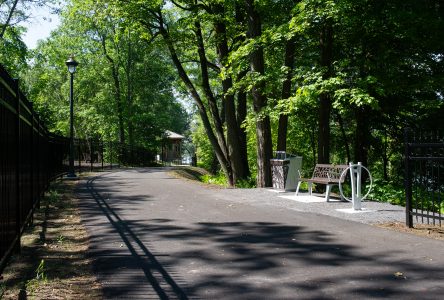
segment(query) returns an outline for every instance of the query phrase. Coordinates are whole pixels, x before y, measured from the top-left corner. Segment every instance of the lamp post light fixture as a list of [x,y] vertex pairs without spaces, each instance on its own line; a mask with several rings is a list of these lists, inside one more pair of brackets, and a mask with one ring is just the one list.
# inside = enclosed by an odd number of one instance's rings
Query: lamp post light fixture
[[69,168],[67,177],[70,178],[75,178],[77,177],[74,171],[74,128],[73,124],[74,120],[73,115],[74,111],[73,110],[73,85],[74,73],[76,72],[76,68],[79,62],[75,61],[75,60],[73,56],[71,56],[66,62],[67,68],[68,66],[68,71],[70,74],[70,129],[69,152]]

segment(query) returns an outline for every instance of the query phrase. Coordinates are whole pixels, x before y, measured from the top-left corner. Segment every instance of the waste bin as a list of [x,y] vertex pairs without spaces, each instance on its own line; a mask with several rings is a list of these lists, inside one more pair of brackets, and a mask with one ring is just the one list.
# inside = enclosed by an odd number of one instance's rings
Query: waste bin
[[295,191],[299,180],[298,170],[300,170],[302,165],[302,157],[287,153],[284,151],[276,151],[275,158],[270,160],[271,167],[272,171],[272,178],[273,188],[277,190],[284,191]]

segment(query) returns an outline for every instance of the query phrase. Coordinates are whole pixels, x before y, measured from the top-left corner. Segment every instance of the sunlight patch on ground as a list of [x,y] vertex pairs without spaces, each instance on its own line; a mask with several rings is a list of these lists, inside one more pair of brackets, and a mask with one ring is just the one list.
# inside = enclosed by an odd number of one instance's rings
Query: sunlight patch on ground
[[[325,197],[323,196],[319,196],[301,195],[297,195],[299,196],[293,195],[288,195],[284,196],[280,196],[278,197],[296,201],[299,202],[306,203],[310,203],[325,202]],[[340,202],[340,200],[334,199],[330,199],[331,202]]]
[[376,212],[376,210],[373,210],[365,208],[361,208],[361,210],[355,210],[352,208],[347,208],[343,209],[336,209],[336,211],[337,211],[350,214],[363,213]]

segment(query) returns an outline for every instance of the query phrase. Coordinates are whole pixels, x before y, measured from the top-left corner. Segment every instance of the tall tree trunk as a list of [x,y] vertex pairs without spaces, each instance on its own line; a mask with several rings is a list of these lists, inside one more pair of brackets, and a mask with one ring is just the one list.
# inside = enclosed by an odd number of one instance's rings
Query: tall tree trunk
[[108,54],[106,44],[106,38],[103,36],[101,36],[101,40],[102,44],[103,52],[106,58],[109,62],[111,67],[114,84],[114,95],[116,103],[118,119],[119,142],[122,147],[120,154],[120,159],[124,158],[123,152],[123,147],[125,143],[124,117],[123,114],[123,106],[121,94],[121,89],[119,76],[117,67],[115,62],[112,57]]
[[355,109],[356,128],[355,137],[354,156],[355,162],[362,162],[363,166],[367,166],[368,161],[369,141],[370,137],[369,137],[368,119],[369,111],[364,107],[359,107]]
[[[249,166],[248,153],[247,137],[247,133],[246,128],[242,126],[247,116],[247,94],[242,88],[237,94],[237,104],[236,108],[237,114],[237,122],[239,135],[240,152],[241,158],[244,164],[244,169],[247,177],[249,177],[251,174]],[[245,24],[246,17],[242,10],[241,4],[237,3],[235,6],[235,17],[237,24]],[[248,68],[239,73],[237,77],[237,81],[242,80],[248,73]],[[246,40],[244,35],[240,35],[235,39],[235,43],[241,43]]]
[[[205,48],[202,35],[201,29],[200,22],[196,21],[195,24],[195,32],[197,41],[197,45],[200,63],[201,68],[202,86],[205,95],[208,101],[208,103],[212,117],[218,142],[225,156],[227,161],[231,164],[228,154],[227,144],[225,139],[222,119],[220,115],[216,100],[213,93],[209,82],[208,67]],[[235,178],[231,179],[235,182]]]
[[316,150],[316,133],[314,127],[311,127],[310,134],[310,141],[312,152],[313,167],[314,168],[316,163],[316,159],[317,155]]
[[180,61],[172,41],[167,30],[165,29],[163,24],[162,17],[159,12],[160,32],[165,42],[170,54],[172,60],[178,72],[179,76],[187,88],[187,89],[191,96],[194,100],[198,108],[199,113],[210,142],[223,171],[227,177],[229,181],[229,185],[232,186],[234,185],[231,167],[221,147],[218,142],[217,138],[214,133],[210,122],[207,113],[206,109],[199,94],[188,76]]
[[[368,122],[370,110],[365,107],[359,107],[355,109],[356,126],[355,139],[354,155],[355,163],[362,162],[362,165],[368,166],[368,155],[370,143],[369,126]],[[362,172],[362,182],[365,182],[368,178],[367,172]]]
[[[365,166],[367,166],[368,160],[368,156],[370,136],[369,124],[368,121],[371,116],[371,112],[369,106],[364,106],[360,107],[356,107],[354,111],[355,115],[356,127],[355,138],[354,151],[354,155],[355,163],[360,162]],[[373,54],[372,51],[373,50],[368,44],[363,41],[361,41],[362,52],[360,62],[360,78],[364,78],[370,74],[369,65],[367,64],[369,55]],[[363,180],[367,179],[367,173],[363,171]],[[368,94],[372,94],[371,89]]]
[[384,128],[384,138],[382,148],[383,148],[382,151],[381,155],[383,162],[383,172],[384,180],[387,181],[389,180],[388,175],[388,168],[389,158],[388,149],[387,134],[387,130],[388,129]]
[[247,115],[247,94],[243,91],[239,91],[237,95],[237,121],[239,128],[238,127],[239,136],[238,134],[239,140],[239,150],[242,161],[244,165],[244,169],[247,177],[251,175],[249,167],[248,158],[247,136],[246,129],[242,128],[242,124],[245,120]]
[[[318,146],[318,163],[330,163],[330,116],[332,105],[331,95],[327,92],[322,92],[319,97],[319,123]],[[331,24],[328,23],[322,28],[320,36],[320,48],[321,58],[320,56],[321,67],[326,69],[323,78],[325,80],[331,77],[332,69],[333,33]]]
[[330,121],[331,101],[330,97],[327,93],[323,93],[320,95],[319,116],[319,123],[318,146],[318,163],[329,163],[330,149]]
[[[262,114],[267,105],[267,98],[265,94],[265,82],[262,81],[254,83],[252,88],[253,104],[254,111],[257,117],[256,125],[257,145],[257,168],[258,172],[257,177],[257,187],[266,187],[271,186],[271,175],[270,160],[272,156],[272,148],[271,129],[269,116]],[[261,36],[261,20],[259,15],[254,6],[254,0],[245,0],[248,23],[248,37],[254,39]],[[264,56],[262,46],[257,46],[250,54],[250,69],[252,73],[257,73],[263,76],[265,72],[264,63]]]
[[126,100],[127,104],[128,114],[127,122],[128,128],[128,136],[130,151],[130,159],[133,164],[135,159],[134,154],[134,128],[132,119],[133,115],[133,108],[132,85],[132,69],[133,63],[131,37],[129,32],[128,35],[128,52],[126,72],[127,90]]
[[119,143],[121,147],[119,150],[119,160],[121,161],[125,161],[126,157],[125,152],[125,140],[124,119],[123,112],[124,110],[121,95],[120,81],[118,76],[118,72],[115,66],[113,64],[112,69],[113,77],[115,88],[115,97],[117,105],[118,124],[119,126]]
[[349,143],[345,132],[344,123],[339,111],[337,111],[336,114],[337,118],[340,128],[342,138],[342,142],[345,148],[346,152],[347,159],[347,163],[350,162],[351,162],[351,157]]
[[[225,116],[227,132],[227,139],[228,151],[233,172],[234,181],[235,183],[240,179],[246,179],[249,175],[248,168],[245,170],[245,165],[243,160],[239,136],[240,132],[236,115],[235,96],[228,91],[233,87],[232,76],[227,76],[222,80],[223,98],[225,110]],[[223,68],[226,68],[229,54],[228,43],[226,33],[226,27],[224,23],[218,21],[214,24],[216,36],[215,37],[218,56]],[[224,11],[223,6],[217,5],[215,9],[216,14],[220,16],[224,16]]]
[[[283,83],[282,88],[281,99],[288,99],[291,95],[291,79],[293,74],[295,55],[295,39],[293,38],[286,42],[286,49],[285,53],[284,66],[288,68],[288,72]],[[279,117],[279,122],[277,142],[277,151],[286,151],[287,145],[288,116],[287,114],[281,114]]]

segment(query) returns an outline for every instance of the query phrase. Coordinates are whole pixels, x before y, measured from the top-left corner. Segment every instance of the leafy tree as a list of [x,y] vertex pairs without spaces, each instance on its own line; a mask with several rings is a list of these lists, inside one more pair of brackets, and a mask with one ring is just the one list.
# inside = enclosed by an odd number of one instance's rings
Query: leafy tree
[[22,70],[24,70],[27,66],[27,59],[28,55],[27,48],[23,41],[21,37],[24,31],[24,27],[20,27],[8,27],[0,44],[0,59],[1,63],[7,67],[9,72],[14,76],[18,76]]
[[[159,2],[150,3],[142,2],[122,4],[118,1],[106,1],[113,3],[116,8],[120,8],[120,13],[124,18],[137,21],[153,39],[160,35],[185,89],[194,100],[211,144],[221,166],[230,184],[233,185],[237,180],[249,176],[248,167],[245,163],[246,147],[239,138],[241,116],[236,114],[234,98],[228,91],[233,82],[230,78],[226,78],[221,81],[217,77],[222,74],[224,66],[219,63],[227,62],[228,50],[228,44],[224,19],[224,8],[217,1],[206,3],[200,2],[196,3],[184,1],[180,3],[176,1],[171,9],[163,9],[163,4]],[[217,38],[203,39],[214,28]]]
[[[80,63],[76,74],[75,87],[76,122],[75,127],[77,137],[113,139],[129,136],[130,150],[137,146],[149,147],[154,150],[159,146],[162,133],[168,128],[182,133],[188,126],[187,115],[181,104],[176,101],[172,84],[175,80],[175,77],[161,52],[152,44],[140,41],[140,35],[136,28],[129,27],[125,23],[114,21],[104,14],[96,15],[96,11],[88,9],[85,2],[74,2],[63,11],[62,26],[46,41],[41,43],[33,54],[33,66],[27,75],[29,91],[32,99],[36,99],[37,108],[45,118],[52,130],[62,133],[67,133],[67,114],[68,76],[64,61],[71,53],[77,53],[77,59]],[[73,14],[78,19],[85,19],[81,22],[74,22]],[[132,159],[132,152],[130,152],[124,159]]]
[[29,13],[29,10],[33,7],[38,7],[47,6],[48,8],[52,8],[52,5],[56,4],[61,5],[60,1],[54,0],[0,0],[0,40],[3,39],[8,28],[13,28],[20,23],[26,21],[32,17]]
[[[188,121],[185,111],[175,98],[192,99],[196,113],[201,117],[194,135],[198,153],[207,167],[215,169],[215,160],[232,186],[252,175],[257,175],[257,186],[268,186],[271,182],[269,161],[273,148],[304,155],[305,169],[311,169],[315,163],[359,161],[372,168],[387,181],[397,181],[402,173],[402,129],[407,126],[422,126],[438,128],[444,108],[443,96],[444,52],[443,20],[444,6],[439,0],[398,0],[387,2],[372,0],[301,0],[297,1],[243,0],[176,0],[172,1],[72,0],[66,6],[61,27],[31,55],[32,69],[26,75],[29,93],[37,100],[36,105],[53,129],[60,132],[67,131],[67,73],[63,61],[72,53],[76,53],[81,63],[75,82],[78,113],[76,128],[79,135],[116,138],[133,146],[140,144],[155,147],[156,139],[166,128],[183,133]],[[27,52],[20,40],[21,28],[8,26],[3,39],[1,58],[19,73],[25,66]]]

